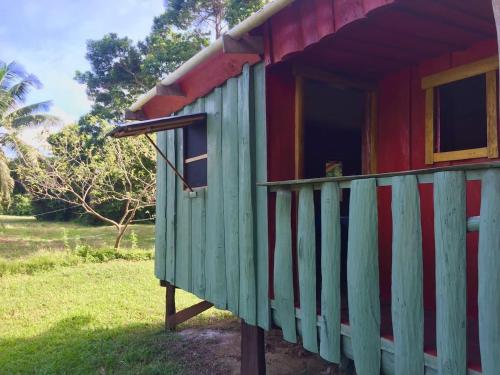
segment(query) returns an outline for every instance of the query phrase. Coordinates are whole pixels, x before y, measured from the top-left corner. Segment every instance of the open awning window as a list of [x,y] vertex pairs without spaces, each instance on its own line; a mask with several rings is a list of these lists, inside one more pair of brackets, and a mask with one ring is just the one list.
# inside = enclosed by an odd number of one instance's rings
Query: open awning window
[[111,131],[109,135],[115,138],[119,138],[149,134],[172,129],[181,128],[192,125],[202,124],[206,122],[207,117],[207,113],[199,113],[195,114],[166,117],[148,120],[134,122],[117,126],[116,128]]
[[[118,126],[109,133],[109,136],[116,138],[121,138],[135,136],[144,135],[165,161],[168,165],[181,180],[187,190],[193,193],[192,183],[183,176],[160,148],[155,143],[149,134],[173,129],[204,125],[199,127],[203,129],[205,136],[205,144],[206,142],[206,127],[207,113],[197,113],[188,115],[174,116],[135,122]],[[203,185],[205,180],[194,180],[195,187]],[[201,156],[197,155],[196,161],[203,158],[206,163],[206,154]],[[189,171],[190,168],[185,168]]]

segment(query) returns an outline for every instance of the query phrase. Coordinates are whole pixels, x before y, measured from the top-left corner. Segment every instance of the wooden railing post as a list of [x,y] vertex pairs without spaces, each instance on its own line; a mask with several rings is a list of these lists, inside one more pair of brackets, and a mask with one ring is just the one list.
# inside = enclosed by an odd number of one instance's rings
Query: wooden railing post
[[463,172],[441,172],[434,175],[434,200],[436,275],[436,334],[438,365],[438,374],[443,375],[450,375],[465,374],[467,367],[467,320],[466,243],[466,191],[465,176]]

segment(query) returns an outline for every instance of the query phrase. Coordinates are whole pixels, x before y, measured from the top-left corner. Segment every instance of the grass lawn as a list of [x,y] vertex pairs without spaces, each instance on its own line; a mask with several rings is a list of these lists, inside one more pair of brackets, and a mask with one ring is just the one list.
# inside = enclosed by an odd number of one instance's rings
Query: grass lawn
[[[181,374],[188,367],[194,367],[187,359],[172,355],[171,348],[182,344],[177,334],[168,334],[163,332],[164,306],[164,289],[159,287],[158,281],[153,277],[153,260],[139,261],[114,260],[102,263],[83,263],[73,266],[57,267],[51,270],[27,274],[8,274],[0,277],[0,374]],[[97,228],[63,224],[40,224],[32,220],[22,220],[0,217],[3,224],[2,242],[9,238],[10,250],[2,243],[0,258],[14,262],[16,257],[28,258],[43,250],[45,244],[60,240],[57,233],[64,228],[83,237],[106,232],[107,228]],[[188,323],[190,326],[228,318],[227,314],[211,309]],[[176,302],[179,308],[186,307],[198,301],[192,296],[179,290]],[[18,252],[16,240],[10,241],[11,235],[15,238],[21,237],[26,234],[33,249],[23,242]],[[141,228],[145,232],[150,245],[153,227]],[[102,236],[99,246],[110,246],[103,238],[107,238],[112,244],[112,236]]]
[[[87,226],[75,223],[41,222],[32,217],[17,217],[0,215],[0,258],[10,259],[28,256],[41,250],[63,250],[65,246],[74,247],[79,244],[83,244],[95,247],[113,246],[115,235],[115,229],[110,226]],[[129,227],[122,241],[122,248],[128,248],[132,246],[131,235],[133,231],[137,236],[138,241],[137,246],[144,249],[153,248],[154,244],[154,225],[136,224]]]

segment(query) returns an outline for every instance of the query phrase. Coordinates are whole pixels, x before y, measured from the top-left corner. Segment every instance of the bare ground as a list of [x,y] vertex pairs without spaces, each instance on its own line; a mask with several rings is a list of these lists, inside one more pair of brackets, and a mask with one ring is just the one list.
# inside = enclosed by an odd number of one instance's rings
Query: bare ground
[[[233,320],[228,322],[222,322],[205,327],[180,329],[178,333],[181,337],[174,348],[168,348],[171,353],[183,362],[187,374],[212,374],[235,375],[240,373],[240,362],[241,358],[240,347],[241,343],[239,327],[239,322]],[[337,367],[323,360],[317,355],[308,352],[299,345],[289,344],[282,339],[281,332],[276,330],[266,333],[266,363],[268,375],[286,375],[290,374],[299,375],[303,374],[344,375]]]

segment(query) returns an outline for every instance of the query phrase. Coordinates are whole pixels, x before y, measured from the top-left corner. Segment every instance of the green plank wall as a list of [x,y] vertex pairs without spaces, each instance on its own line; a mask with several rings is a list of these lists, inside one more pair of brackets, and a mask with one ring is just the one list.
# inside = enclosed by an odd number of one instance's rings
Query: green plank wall
[[[270,307],[268,295],[267,189],[255,184],[267,180],[266,119],[265,96],[265,68],[263,64],[245,66],[241,75],[231,79],[202,98],[182,109],[179,114],[207,112],[208,188],[196,189],[194,195],[185,191],[182,183],[159,157],[158,162],[156,244],[155,276],[159,279],[168,281],[179,287],[213,303],[216,307],[228,310],[252,324],[257,324],[266,330],[270,328]],[[183,170],[183,129],[158,133],[158,144],[182,174]]]

